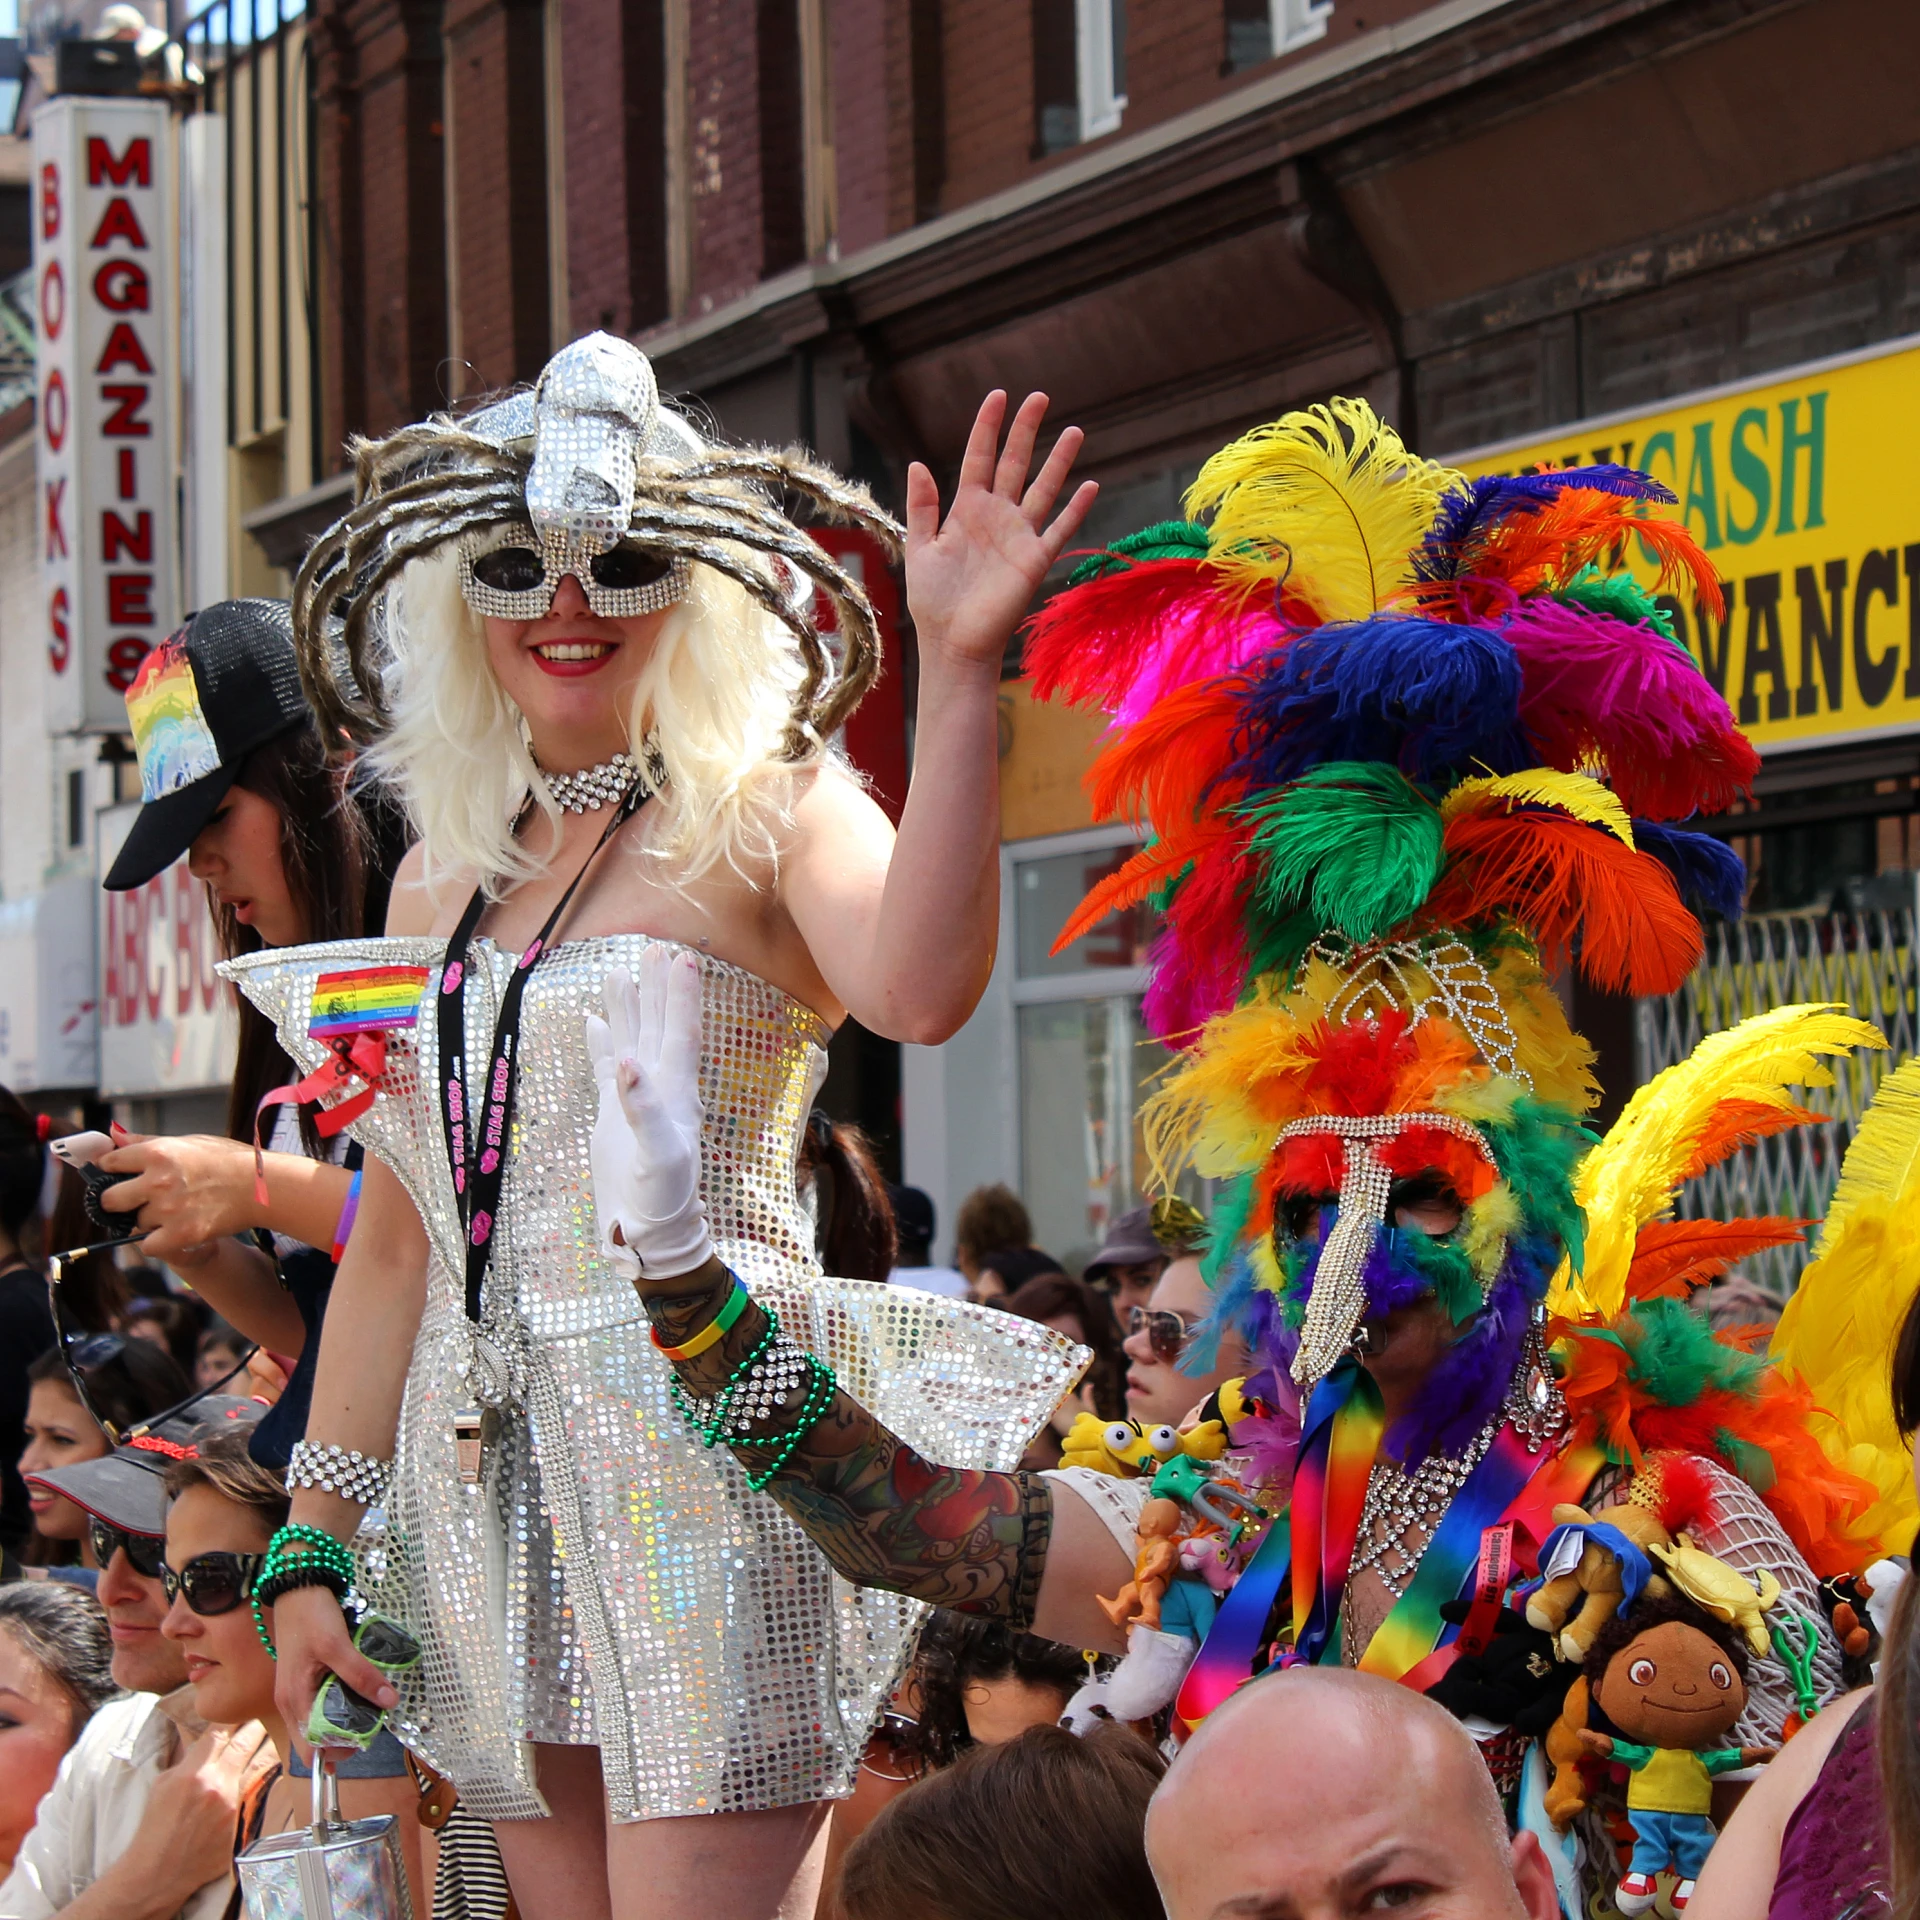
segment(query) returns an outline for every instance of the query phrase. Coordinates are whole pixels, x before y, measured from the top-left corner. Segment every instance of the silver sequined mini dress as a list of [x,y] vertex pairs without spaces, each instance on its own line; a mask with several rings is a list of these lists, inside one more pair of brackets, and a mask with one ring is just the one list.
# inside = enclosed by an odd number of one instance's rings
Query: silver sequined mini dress
[[[542,1814],[527,1741],[596,1745],[616,1820],[777,1807],[845,1794],[921,1617],[917,1603],[843,1582],[768,1495],[752,1492],[726,1449],[704,1450],[668,1399],[669,1366],[653,1347],[633,1288],[599,1255],[588,1162],[597,1098],[582,1027],[612,966],[633,967],[650,940],[636,934],[556,944],[533,973],[524,995],[515,1115],[482,1324],[512,1360],[512,1393],[492,1424],[481,1485],[461,1483],[452,1428],[472,1339],[464,1309],[463,1238],[435,1096],[440,940],[395,938],[266,951],[225,966],[304,1072],[324,1062],[325,1039],[314,1035],[316,983],[419,970],[418,1021],[389,1028],[378,1095],[352,1132],[406,1184],[430,1239],[426,1305],[408,1372],[384,1528],[362,1529],[361,1589],[422,1637],[426,1658],[402,1684],[399,1730],[487,1819]],[[915,1291],[821,1276],[795,1178],[798,1136],[824,1073],[827,1029],[815,1014],[756,976],[703,955],[704,1204],[718,1253],[883,1421],[936,1461],[1009,1469],[1084,1365],[1084,1351],[1034,1322]],[[513,957],[478,939],[468,957],[466,1058],[484,1062]]]

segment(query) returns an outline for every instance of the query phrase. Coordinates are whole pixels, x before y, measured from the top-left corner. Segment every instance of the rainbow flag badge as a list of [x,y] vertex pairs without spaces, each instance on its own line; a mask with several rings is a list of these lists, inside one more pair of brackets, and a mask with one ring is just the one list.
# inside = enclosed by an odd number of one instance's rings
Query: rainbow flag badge
[[309,1037],[324,1041],[414,1027],[430,969],[417,966],[376,966],[321,974],[315,982],[309,1021]]

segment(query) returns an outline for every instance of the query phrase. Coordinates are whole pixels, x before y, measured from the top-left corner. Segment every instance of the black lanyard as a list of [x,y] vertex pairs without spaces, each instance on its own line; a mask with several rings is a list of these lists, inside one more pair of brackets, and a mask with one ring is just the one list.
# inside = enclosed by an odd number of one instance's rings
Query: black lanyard
[[516,1079],[516,1050],[525,985],[547,950],[548,941],[589,869],[612,837],[651,795],[638,781],[615,810],[600,837],[537,934],[519,958],[503,996],[493,1038],[477,1126],[469,1134],[466,1117],[474,1110],[465,1073],[465,992],[470,942],[486,902],[483,890],[477,888],[449,940],[444,958],[437,1012],[442,1117],[457,1206],[466,1230],[466,1310],[469,1320],[478,1324],[508,1148]]

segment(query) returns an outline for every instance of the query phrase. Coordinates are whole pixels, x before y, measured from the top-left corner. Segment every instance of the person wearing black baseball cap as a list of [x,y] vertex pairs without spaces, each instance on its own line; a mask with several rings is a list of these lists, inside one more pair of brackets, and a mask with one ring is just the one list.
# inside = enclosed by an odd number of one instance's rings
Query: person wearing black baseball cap
[[[104,882],[110,890],[140,887],[183,856],[207,889],[222,956],[380,932],[402,837],[398,812],[355,778],[348,756],[330,751],[302,690],[287,602],[254,598],[222,602],[198,613],[147,655],[125,697],[140,770],[143,804]],[[319,1329],[337,1255],[356,1210],[359,1150],[314,1131],[311,1107],[261,1108],[263,1096],[299,1078],[264,1017],[242,1001],[227,1135],[136,1136],[118,1128],[100,1166],[130,1178],[103,1191],[104,1217],[143,1233],[142,1252],[181,1273],[220,1315],[285,1363],[290,1386],[253,1437],[260,1459],[281,1466],[303,1431]],[[256,1179],[255,1118],[268,1136],[263,1179]]]

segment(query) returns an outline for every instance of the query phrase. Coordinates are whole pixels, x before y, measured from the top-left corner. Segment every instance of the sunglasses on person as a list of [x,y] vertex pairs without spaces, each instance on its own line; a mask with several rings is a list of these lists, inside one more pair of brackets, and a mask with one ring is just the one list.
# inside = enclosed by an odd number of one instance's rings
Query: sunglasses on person
[[489,539],[483,535],[461,545],[462,595],[477,613],[513,620],[539,619],[548,613],[561,580],[570,575],[579,582],[592,613],[603,618],[633,618],[671,605],[685,595],[685,566],[669,554],[623,542],[597,554],[568,541],[536,539],[530,528],[515,528]]
[[1178,1312],[1135,1305],[1128,1310],[1128,1336],[1145,1332],[1153,1355],[1165,1364],[1177,1366],[1190,1331],[1189,1321]]
[[210,1396],[217,1393],[246,1368],[257,1348],[251,1343],[233,1367],[215,1381],[180,1401],[124,1429],[101,1412],[88,1390],[88,1372],[121,1357],[127,1351],[129,1337],[116,1333],[96,1333],[68,1326],[63,1310],[60,1286],[67,1263],[119,1243],[109,1242],[63,1250],[48,1257],[48,1301],[70,1385],[85,1411],[116,1448],[185,1413]]
[[190,1611],[204,1617],[216,1617],[233,1611],[247,1600],[266,1558],[264,1554],[238,1554],[218,1551],[199,1555],[177,1570],[162,1563],[159,1574],[169,1606],[178,1595],[184,1594]]
[[115,1553],[124,1550],[131,1568],[143,1578],[162,1580],[164,1564],[164,1539],[115,1527],[95,1517],[89,1517],[89,1537],[95,1559],[102,1570],[110,1567]]

